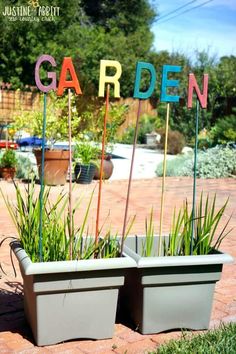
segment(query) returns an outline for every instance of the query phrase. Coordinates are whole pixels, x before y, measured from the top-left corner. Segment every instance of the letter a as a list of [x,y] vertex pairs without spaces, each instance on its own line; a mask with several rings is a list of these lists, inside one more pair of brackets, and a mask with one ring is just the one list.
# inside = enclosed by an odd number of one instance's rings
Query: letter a
[[[78,79],[73,65],[71,57],[65,57],[63,61],[61,71],[60,78],[58,86],[57,95],[59,96],[63,95],[63,92],[65,88],[74,88],[75,91],[77,95],[82,94],[82,93]],[[72,80],[66,80],[67,78],[67,73],[69,72],[71,79]]]

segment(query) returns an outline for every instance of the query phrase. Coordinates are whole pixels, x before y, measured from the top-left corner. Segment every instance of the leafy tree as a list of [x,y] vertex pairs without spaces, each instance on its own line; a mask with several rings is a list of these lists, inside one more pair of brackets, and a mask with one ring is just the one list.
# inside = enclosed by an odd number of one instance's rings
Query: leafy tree
[[[203,73],[209,73],[208,106],[206,110],[201,111],[200,130],[204,128],[208,131],[225,117],[231,115],[235,120],[235,114],[231,108],[236,105],[236,78],[234,74],[236,70],[236,57],[232,55],[223,57],[218,60],[206,51],[196,52],[196,60],[192,61],[185,55],[179,52],[170,53],[166,51],[156,52],[152,50],[153,36],[150,27],[156,15],[152,2],[147,0],[97,0],[53,0],[53,6],[60,6],[60,16],[55,17],[55,21],[41,21],[37,22],[19,21],[10,22],[6,16],[0,16],[0,81],[10,82],[13,88],[25,89],[27,85],[35,86],[34,77],[34,69],[37,58],[44,53],[54,56],[57,63],[56,71],[58,78],[63,56],[71,56],[79,79],[84,96],[97,97],[99,76],[99,60],[104,59],[118,60],[122,64],[121,89],[121,96],[126,97],[133,96],[133,89],[135,77],[135,68],[136,62],[142,60],[152,63],[156,70],[157,76],[156,87],[152,99],[157,109],[157,126],[164,125],[166,109],[165,103],[160,103],[160,93],[162,69],[163,64],[182,65],[182,72],[172,76],[180,80],[180,86],[177,91],[181,98],[180,103],[171,105],[170,126],[172,130],[180,130],[190,142],[194,135],[195,123],[194,109],[190,110],[186,107],[188,80],[188,74],[193,71],[200,86]],[[0,14],[6,6],[21,6],[28,5],[27,0],[4,0],[0,5]],[[140,89],[145,90],[149,85],[149,73],[144,71]],[[46,70],[51,67],[45,63],[40,73],[43,83],[46,79]],[[101,101],[94,99],[92,103],[94,108],[99,109]],[[52,5],[49,0],[40,0],[40,6]]]
[[[11,82],[13,88],[24,88],[25,85],[35,85],[34,80],[34,69],[35,63],[39,55],[43,53],[51,54],[51,49],[55,48],[58,44],[59,48],[62,44],[57,42],[58,33],[63,33],[63,31],[74,23],[79,23],[80,13],[81,12],[76,1],[55,0],[53,3],[54,6],[60,6],[63,10],[61,16],[55,17],[55,21],[41,21],[37,22],[21,21],[9,21],[8,16],[0,16],[0,79],[5,82]],[[4,6],[11,6],[13,5],[12,1],[7,0],[0,3],[0,13],[2,13]],[[23,4],[21,0],[14,1],[14,6],[28,5],[27,3]],[[50,1],[39,2],[42,5],[51,5]]]
[[[208,132],[217,122],[217,126],[221,126],[221,122],[225,116],[231,115],[231,122],[236,120],[235,112],[232,111],[234,104],[236,107],[236,99],[235,95],[236,89],[236,79],[234,73],[236,69],[236,57],[232,56],[228,57],[223,57],[218,60],[214,56],[210,56],[207,51],[196,51],[196,59],[194,62],[190,60],[184,55],[180,53],[168,53],[166,50],[158,53],[151,53],[149,59],[154,65],[157,70],[157,85],[155,95],[158,101],[157,106],[157,115],[163,125],[165,124],[166,104],[159,102],[161,81],[161,76],[162,66],[166,64],[175,65],[181,65],[182,71],[175,75],[175,79],[179,79],[180,83],[177,94],[180,96],[180,102],[176,104],[171,104],[170,117],[170,125],[171,129],[179,131],[184,134],[188,141],[191,142],[195,133],[195,109],[188,109],[186,105],[187,101],[188,87],[188,74],[193,71],[200,88],[202,79],[204,73],[208,73],[209,77],[208,92],[208,108],[200,111],[199,130],[206,129]],[[222,138],[221,141],[226,140]],[[230,134],[232,140],[232,134]]]
[[219,82],[219,91],[220,95],[224,97],[228,97],[235,96],[236,92],[236,78],[234,74],[236,71],[236,56],[230,55],[232,56],[225,56],[221,57],[219,62],[217,66],[217,78]]
[[82,0],[81,4],[87,16],[88,16],[92,23],[101,26],[109,33],[114,27],[128,36],[133,33],[137,32],[138,28],[145,28],[147,34],[149,31],[149,29],[152,22],[154,20],[155,14],[148,1],[144,0],[132,0],[128,1],[122,0],[102,0],[98,1],[90,0]]
[[[133,94],[133,88],[136,60],[145,59],[150,50],[153,39],[153,35],[150,30],[150,25],[155,16],[155,12],[147,0],[126,1],[122,0],[114,1],[110,0],[98,1],[54,0],[53,6],[60,6],[60,16],[55,17],[55,21],[46,21],[32,22],[24,21],[10,22],[7,17],[0,16],[0,79],[4,82],[11,82],[13,88],[22,88],[26,85],[35,85],[33,75],[35,63],[39,55],[46,53],[55,57],[58,66],[56,70],[57,74],[64,56],[71,56],[77,71],[82,88],[89,86],[97,93],[99,76],[99,59],[115,59],[121,62],[123,71],[121,81],[121,96],[129,96]],[[7,0],[0,4],[0,11],[6,6],[12,5],[12,1]],[[39,5],[51,5],[50,0],[41,0]],[[14,6],[22,5],[22,0],[15,0]],[[45,71],[42,70],[41,78],[45,77]]]
[[[47,121],[46,138],[48,142],[53,145],[57,140],[67,139],[68,135],[68,100],[66,96],[62,97],[57,97],[53,91],[48,94],[47,105]],[[30,111],[23,111],[15,113],[14,120],[14,126],[15,130],[23,130],[27,132],[32,136],[42,137],[43,116],[41,110],[32,110]],[[72,136],[77,136],[78,132],[78,127],[80,123],[81,119],[78,114],[75,104],[75,95],[73,95],[71,100],[72,110],[71,124],[72,126]],[[43,104],[43,95],[41,95],[40,99],[41,107]]]

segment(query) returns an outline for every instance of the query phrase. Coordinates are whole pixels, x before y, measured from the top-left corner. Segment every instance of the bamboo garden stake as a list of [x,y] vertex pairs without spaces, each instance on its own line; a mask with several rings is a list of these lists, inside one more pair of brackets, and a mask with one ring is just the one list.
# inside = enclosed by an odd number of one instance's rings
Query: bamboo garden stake
[[[156,77],[154,66],[149,63],[143,62],[137,62],[136,67],[134,93],[133,97],[139,99],[138,105],[138,109],[136,121],[134,138],[130,170],[128,185],[127,191],[126,202],[124,217],[122,234],[121,247],[121,255],[122,255],[124,244],[125,239],[127,222],[129,203],[131,186],[133,169],[134,159],[138,133],[138,128],[140,119],[141,111],[141,100],[149,98],[154,90]],[[150,75],[150,85],[146,92],[140,91],[140,87],[142,72],[143,69],[148,71]]]
[[68,125],[69,145],[69,187],[68,202],[69,222],[69,231],[70,249],[70,258],[72,261],[72,250],[73,246],[72,233],[72,141],[71,122],[71,90],[69,87],[68,92]]
[[[70,255],[70,259],[72,259],[73,244],[72,233],[72,142],[71,119],[71,89],[72,87],[77,95],[83,94],[82,93],[79,82],[74,68],[71,57],[65,57],[63,60],[57,91],[57,96],[62,96],[65,89],[68,89],[68,125],[69,147],[69,187],[68,202],[69,224],[69,233],[70,251],[69,249]],[[70,76],[71,80],[67,80],[68,75]]]
[[162,239],[163,219],[164,203],[165,192],[166,172],[166,161],[168,142],[168,136],[169,118],[170,108],[170,104],[168,101],[167,106],[166,118],[165,133],[165,139],[164,150],[163,167],[162,186],[161,199],[161,203],[160,220],[159,237],[158,254],[160,257],[161,253]]
[[[38,58],[35,68],[35,81],[37,86],[44,94],[44,99],[43,130],[41,178],[40,199],[40,210],[39,249],[40,259],[42,259],[42,218],[44,182],[43,183],[44,171],[44,159],[46,119],[46,92],[57,89],[57,96],[61,96],[66,88],[75,90],[76,94],[82,94],[79,83],[71,57],[65,57],[62,64],[59,82],[57,87],[56,72],[48,72],[47,77],[51,79],[51,83],[46,86],[42,84],[39,73],[41,65],[45,62],[49,62],[53,67],[57,67],[55,60],[52,56],[43,54]],[[141,108],[141,100],[149,98],[155,89],[156,75],[155,67],[150,63],[138,61],[136,65],[134,92],[133,97],[139,99],[138,111],[137,116],[132,156],[128,186],[126,203],[123,227],[121,253],[123,249],[127,220],[134,159]],[[168,79],[168,74],[181,72],[181,66],[171,65],[164,65],[162,71],[161,93],[160,102],[167,102],[165,145],[163,170],[161,204],[159,248],[158,253],[161,254],[161,243],[163,223],[163,217],[165,190],[166,161],[168,138],[169,110],[169,102],[179,102],[179,96],[167,93],[170,88],[178,89],[179,84],[179,80]],[[105,83],[114,85],[114,97],[120,97],[120,84],[119,79],[122,72],[121,64],[115,60],[100,60],[100,67],[99,89],[98,96],[104,97]],[[188,101],[187,108],[192,108],[193,91],[195,90],[202,108],[207,108],[208,79],[208,74],[203,74],[203,93],[200,92],[196,79],[193,73],[189,73]],[[97,242],[99,233],[99,219],[101,198],[102,182],[102,176],[106,131],[106,121],[108,113],[109,99],[109,85],[108,84],[106,97],[106,110],[104,118],[104,127],[102,147],[101,168],[100,175],[98,199],[97,210],[95,242]],[[198,102],[197,105],[196,130],[195,148],[194,169],[193,204],[193,208],[195,207],[196,191],[197,142],[198,122]],[[149,88],[144,92],[140,90],[143,69],[150,73],[150,81]],[[71,169],[71,113],[70,90],[68,94],[69,124],[70,165]],[[70,172],[70,199],[69,203],[70,223],[71,225],[71,170]],[[115,73],[113,76],[107,75],[106,69],[110,67],[115,68]],[[66,80],[69,73],[72,80]],[[194,236],[194,229],[192,232],[192,244]],[[71,228],[69,232],[71,235]]]
[[208,74],[204,74],[203,79],[203,93],[201,94],[196,81],[194,74],[189,74],[189,79],[188,98],[188,102],[187,104],[188,108],[192,108],[193,93],[193,89],[195,89],[197,96],[196,104],[195,125],[195,135],[194,158],[194,163],[193,188],[192,211],[191,237],[190,252],[191,256],[193,252],[193,244],[195,235],[194,224],[195,215],[196,199],[196,193],[197,165],[197,157],[198,141],[199,119],[199,103],[200,101],[201,108],[207,108],[207,104],[208,82]]
[[138,127],[140,118],[141,108],[141,100],[139,100],[138,107],[137,117],[136,122],[134,140],[133,145],[131,162],[129,178],[128,183],[127,193],[126,200],[125,212],[124,217],[122,234],[121,249],[121,255],[123,251],[127,223],[128,211],[129,204],[130,194],[130,193],[132,178],[134,161],[136,145],[137,141]]
[[159,233],[158,254],[160,257],[161,255],[162,242],[163,216],[164,209],[165,193],[166,171],[166,160],[168,144],[168,134],[169,120],[170,106],[170,102],[179,102],[179,96],[173,95],[168,94],[168,88],[177,88],[179,85],[179,80],[167,79],[170,72],[174,73],[178,73],[181,71],[181,67],[179,66],[164,65],[162,73],[161,95],[160,100],[162,102],[167,102],[166,120],[165,131],[165,143],[164,147],[163,170],[162,185],[161,200],[160,223]]
[[[46,86],[41,82],[39,72],[41,64],[46,61],[50,63],[54,68],[56,65],[55,59],[52,56],[43,54],[38,59],[36,63],[35,70],[35,80],[36,84],[40,91],[44,92],[44,107],[43,118],[42,141],[42,156],[41,169],[40,192],[40,213],[39,236],[39,251],[40,261],[44,260],[43,259],[42,250],[42,240],[43,206],[44,182],[44,158],[45,146],[46,124],[46,93],[52,90],[56,90],[56,73],[50,72],[47,77],[51,79],[51,84]],[[69,123],[69,138],[70,160],[70,170],[72,158],[71,153],[71,110],[70,93],[70,89],[73,88],[78,95],[82,93],[78,79],[71,59],[70,57],[65,57],[63,60],[60,76],[57,92],[57,96],[62,96],[65,88],[69,88],[68,97],[68,107],[69,115],[68,119]],[[69,236],[71,236],[71,224],[72,218],[71,197],[71,193],[72,181],[70,178],[69,195],[69,211],[70,217]],[[69,82],[67,79],[68,73],[72,79]],[[72,253],[72,241],[70,247],[70,257]],[[70,175],[71,177],[71,170]]]
[[100,168],[99,188],[98,194],[97,207],[96,225],[95,238],[95,243],[97,246],[98,241],[99,231],[99,222],[100,214],[101,198],[102,190],[103,170],[103,165],[105,153],[106,135],[106,128],[109,110],[109,100],[110,86],[109,84],[107,85],[106,96],[105,111],[104,118],[103,129],[102,146],[102,150]]
[[43,216],[43,204],[44,184],[44,172],[45,152],[45,146],[46,126],[46,113],[47,99],[47,95],[48,94],[44,93],[43,108],[43,118],[42,137],[42,152],[41,169],[40,188],[40,195],[39,197],[40,207],[39,234],[39,254],[40,262],[44,261],[43,260],[42,247],[42,236]]
[[[113,93],[116,98],[120,98],[120,86],[119,79],[121,75],[122,71],[120,63],[116,61],[112,60],[100,60],[100,69],[99,88],[98,97],[104,97],[105,93],[105,86],[106,88],[106,100],[104,120],[104,126],[102,142],[102,152],[100,170],[99,188],[97,206],[96,226],[95,235],[95,244],[98,244],[99,228],[100,207],[101,201],[102,184],[103,172],[103,165],[105,149],[106,137],[106,128],[109,109],[110,84],[112,84],[114,89]],[[116,69],[115,75],[113,76],[107,75],[106,68],[112,67]]]
[[192,209],[192,216],[191,235],[191,240],[190,253],[192,256],[193,248],[193,241],[195,236],[194,223],[195,216],[196,196],[196,188],[197,168],[197,155],[198,143],[198,139],[199,119],[199,102],[197,99],[196,104],[196,113],[195,132],[195,137],[194,156],[194,167],[193,186],[193,190]]

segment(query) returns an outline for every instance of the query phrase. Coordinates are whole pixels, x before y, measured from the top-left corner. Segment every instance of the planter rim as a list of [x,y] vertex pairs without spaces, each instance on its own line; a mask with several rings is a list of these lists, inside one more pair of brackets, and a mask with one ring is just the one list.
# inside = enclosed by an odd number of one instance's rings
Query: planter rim
[[13,241],[11,244],[11,248],[16,256],[18,260],[25,275],[32,275],[41,274],[69,272],[87,271],[100,270],[113,269],[132,268],[136,267],[136,262],[130,257],[124,253],[124,257],[117,258],[103,259],[97,259],[66,261],[41,262],[33,263],[28,255],[22,247],[19,241]]
[[[45,151],[50,151],[57,152],[66,151],[70,152],[69,151],[68,149],[64,149],[54,148],[45,147]],[[33,152],[41,152],[42,150],[42,148],[38,147],[40,148],[35,148],[34,147]]]
[[7,169],[10,170],[16,170],[16,167],[10,167],[6,166],[4,167],[0,166],[0,169],[3,170]]
[[[45,148],[45,154],[48,155],[46,154],[50,153],[50,155],[62,155],[69,156],[69,150],[63,149],[55,149]],[[42,152],[42,148],[38,148],[40,149],[33,149],[33,153],[36,155],[41,156]]]
[[203,255],[178,256],[172,256],[142,257],[125,245],[124,248],[124,252],[129,256],[134,259],[138,268],[162,267],[184,266],[187,265],[203,265],[233,263],[235,259],[231,255],[217,251],[215,254]]

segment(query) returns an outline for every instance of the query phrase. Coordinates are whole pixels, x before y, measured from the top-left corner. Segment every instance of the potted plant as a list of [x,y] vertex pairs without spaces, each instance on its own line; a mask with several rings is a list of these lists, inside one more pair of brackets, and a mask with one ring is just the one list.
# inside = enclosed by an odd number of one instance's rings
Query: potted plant
[[[108,118],[106,126],[106,139],[105,144],[106,148],[105,155],[103,163],[103,174],[102,172],[103,179],[109,179],[112,175],[114,167],[112,160],[112,153],[114,146],[118,139],[118,135],[119,129],[125,121],[125,117],[130,107],[126,104],[122,104],[114,103],[110,102],[109,107],[109,111]],[[92,98],[92,102],[88,105],[86,96],[86,108],[82,106],[83,111],[81,113],[81,127],[87,136],[94,142],[99,145],[101,144],[104,127],[104,121],[105,107]],[[100,166],[101,165],[97,164],[94,175],[94,179],[100,179]]]
[[6,149],[1,157],[0,162],[0,175],[6,180],[15,178],[14,177],[16,172],[17,160],[15,151],[11,149]]
[[[11,247],[19,262],[24,284],[24,301],[25,313],[32,330],[35,341],[38,346],[54,344],[67,340],[79,338],[89,338],[94,339],[111,338],[114,330],[117,302],[119,289],[124,283],[124,275],[127,268],[135,266],[135,262],[127,256],[119,257],[120,253],[119,245],[115,237],[111,238],[109,229],[103,240],[99,239],[97,243],[90,236],[84,236],[93,194],[90,198],[87,206],[84,210],[84,217],[80,225],[75,225],[75,213],[77,208],[84,205],[80,199],[72,210],[72,222],[69,221],[68,198],[62,191],[53,203],[50,199],[50,188],[45,188],[43,196],[43,212],[42,216],[43,222],[41,247],[39,234],[40,220],[40,198],[33,182],[22,191],[22,187],[15,184],[17,199],[16,205],[1,192],[19,235],[19,239],[12,239]],[[40,246],[42,251],[40,256]]]
[[[146,237],[128,237],[125,242],[124,251],[136,261],[137,267],[131,270],[128,274],[122,294],[121,301],[124,312],[129,314],[139,331],[144,334],[160,332],[177,328],[192,329],[208,329],[210,319],[215,285],[220,278],[224,263],[229,263],[233,261],[232,257],[219,251],[219,247],[223,239],[232,230],[226,230],[229,220],[219,234],[217,228],[226,208],[227,200],[219,210],[216,210],[216,196],[211,204],[207,196],[204,206],[202,194],[199,204],[196,208],[194,220],[186,202],[178,214],[174,213],[171,230],[168,236],[162,237],[155,236],[152,211],[149,220],[146,220]],[[194,237],[192,240],[192,227],[194,231]]]
[[84,184],[88,184],[92,182],[95,173],[96,167],[98,164],[98,158],[100,151],[98,147],[93,145],[89,142],[85,141],[78,143],[75,146],[73,154],[74,159],[75,163],[75,167],[74,169],[76,182],[79,183]]
[[[60,149],[53,147],[56,141],[64,139],[68,140],[68,128],[67,97],[57,97],[55,93],[48,94],[48,101],[46,113],[46,144],[44,170],[44,183],[48,185],[64,185],[67,179],[69,163],[69,153],[68,149]],[[23,130],[27,132],[32,136],[42,138],[42,133],[43,117],[42,113],[39,109],[38,111],[22,112],[14,116],[14,126],[16,130]],[[74,101],[74,97],[73,95],[71,100],[72,108],[72,132],[74,136],[76,134],[76,130],[80,120],[78,116]],[[42,154],[42,149],[37,147],[34,151],[38,167],[39,176],[41,176]]]
[[[69,163],[69,150],[53,149],[45,149],[44,176],[44,184],[51,186],[60,185],[64,185],[66,182],[68,173]],[[41,166],[42,168],[42,152],[41,148],[33,150],[36,158],[38,169],[39,178],[41,178],[42,171]]]

